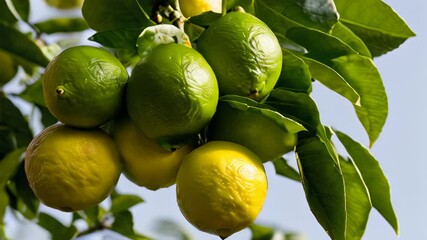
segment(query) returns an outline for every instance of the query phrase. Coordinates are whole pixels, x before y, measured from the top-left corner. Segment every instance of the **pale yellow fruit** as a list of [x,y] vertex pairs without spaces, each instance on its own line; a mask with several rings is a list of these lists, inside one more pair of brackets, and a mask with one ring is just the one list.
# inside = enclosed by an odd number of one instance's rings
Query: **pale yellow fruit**
[[180,0],[179,2],[181,11],[185,17],[190,17],[202,14],[203,13],[209,11],[211,11],[219,13],[221,12],[222,1],[220,0]]

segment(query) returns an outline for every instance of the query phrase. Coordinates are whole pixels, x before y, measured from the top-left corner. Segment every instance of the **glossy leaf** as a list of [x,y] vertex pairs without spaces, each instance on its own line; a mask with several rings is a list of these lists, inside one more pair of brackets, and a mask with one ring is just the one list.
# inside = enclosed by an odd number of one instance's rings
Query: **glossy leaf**
[[30,0],[11,0],[16,11],[19,15],[20,18],[24,21],[28,22],[30,11]]
[[32,190],[29,185],[25,172],[24,166],[24,162],[22,161],[19,166],[17,172],[11,180],[11,184],[7,186],[14,185],[14,194],[18,199],[16,209],[24,215],[28,219],[32,219],[37,217],[38,210],[40,202],[34,194]]
[[64,240],[73,239],[77,236],[78,232],[77,228],[73,225],[69,226],[66,226],[59,221],[54,217],[45,213],[40,213],[38,217],[38,225],[42,227],[48,231],[51,235],[51,239],[54,240]]
[[143,28],[136,28],[132,29],[120,29],[110,30],[98,32],[93,35],[88,39],[97,42],[106,47],[113,49],[122,49],[133,50],[137,53],[137,48],[136,43],[139,36],[143,30]]
[[342,76],[343,76],[350,85],[359,93],[361,106],[354,105],[358,117],[369,137],[370,142],[370,146],[372,146],[379,136],[385,123],[388,113],[388,104],[386,92],[379,72],[372,59],[358,55],[352,55],[344,56],[337,58],[331,60],[330,66]]
[[[4,222],[4,218],[6,211],[7,208],[9,204],[9,198],[7,193],[4,188],[0,188],[0,228],[3,226]],[[0,229],[0,239],[4,239],[2,237],[2,232],[1,234],[2,229]]]
[[312,81],[311,83],[312,77],[308,65],[300,58],[294,54],[290,51],[282,48],[283,54],[283,63],[281,73],[278,81],[275,87],[277,88],[281,88],[292,91],[297,92],[310,93],[312,88]]
[[307,200],[311,210],[318,221],[333,240],[344,240],[347,226],[347,220],[346,203],[344,181],[342,173],[333,156],[331,156],[325,144],[317,137],[313,137],[299,138],[296,148],[297,158],[299,169]]
[[17,19],[10,10],[5,0],[1,1],[0,2],[0,20],[3,21],[10,23],[14,23],[17,22]]
[[339,39],[345,43],[349,46],[359,54],[370,58],[372,57],[370,52],[368,48],[362,40],[346,26],[341,22],[339,22],[334,25],[334,27],[331,32],[331,35]]
[[296,170],[288,164],[287,160],[283,158],[280,158],[273,161],[272,160],[273,166],[274,164],[276,174],[280,175],[299,182],[301,181],[301,179],[300,175],[297,170]]
[[294,120],[299,123],[303,125],[308,131],[316,132],[318,127],[320,124],[320,119],[318,110],[316,105],[314,101],[308,94],[302,93],[297,93],[290,91],[282,89],[274,89],[270,94],[266,101],[266,104],[273,107],[275,110],[284,116]]
[[323,63],[311,58],[300,56],[308,66],[313,77],[313,78],[317,80],[325,86],[339,94],[344,97],[352,103],[360,106],[360,96],[353,87],[349,85],[349,84],[340,74],[330,67]]
[[45,21],[36,23],[34,25],[39,31],[47,34],[58,33],[76,32],[85,30],[89,28],[86,22],[83,18],[72,18],[66,17],[64,18],[55,18],[49,19]]
[[116,213],[127,210],[134,206],[144,202],[144,200],[138,196],[137,195],[123,194],[113,193],[111,196],[112,203],[109,212],[114,213]]
[[27,85],[25,89],[20,93],[15,96],[17,96],[31,103],[33,103],[42,106],[46,106],[43,94],[42,82],[42,78],[39,78],[39,79],[30,85]]
[[370,197],[366,186],[358,170],[354,164],[350,161],[346,161],[341,158],[340,163],[344,178],[345,182],[346,200],[347,220],[348,222],[346,232],[346,240],[360,240],[364,234],[368,220],[370,211],[372,207]]
[[171,236],[176,239],[181,240],[192,240],[193,238],[185,229],[176,222],[171,220],[161,220],[156,222],[155,229],[159,234]]
[[274,33],[281,34],[285,36],[288,29],[295,27],[303,27],[302,25],[284,15],[280,11],[281,7],[278,9],[275,8],[277,4],[273,5],[273,6],[264,1],[260,0],[254,0],[255,4],[255,16],[257,17],[269,26],[269,27]]
[[402,18],[389,6],[384,1],[376,0],[362,0],[356,1],[334,0],[341,17],[340,20],[365,42],[374,57],[379,56],[398,47],[409,38],[415,36],[414,32],[410,29]]
[[25,34],[10,26],[4,23],[0,22],[0,36],[2,36],[2,40],[0,42],[0,48],[14,55],[31,63],[36,64],[43,67],[46,67],[50,60],[45,56],[43,52],[36,43]]
[[380,214],[384,217],[393,228],[398,235],[399,233],[399,224],[391,202],[390,187],[388,181],[379,164],[379,163],[366,147],[355,141],[345,134],[336,130],[335,132],[338,138],[341,142],[359,170],[362,177],[369,191],[373,207],[377,209]]
[[251,238],[251,240],[272,240],[275,233],[275,231],[273,228],[259,225],[257,224],[251,224],[249,227],[250,230],[252,235]]
[[104,31],[118,29],[128,29],[145,27],[155,25],[150,19],[148,15],[141,6],[138,1],[132,0],[123,0],[119,1],[113,0],[85,0],[82,9],[83,16],[90,27],[97,31]]
[[130,211],[122,211],[114,214],[114,221],[112,225],[111,230],[121,234],[122,235],[131,239],[140,240],[147,240],[151,238],[149,238],[140,234],[136,233],[133,227],[134,225],[132,214]]
[[14,150],[14,151],[9,152],[4,158],[0,160],[0,168],[2,172],[0,175],[0,191],[4,188],[9,180],[15,173],[16,172],[19,165],[21,159],[20,158],[23,153],[24,153],[25,150],[24,146],[23,148],[19,148]]

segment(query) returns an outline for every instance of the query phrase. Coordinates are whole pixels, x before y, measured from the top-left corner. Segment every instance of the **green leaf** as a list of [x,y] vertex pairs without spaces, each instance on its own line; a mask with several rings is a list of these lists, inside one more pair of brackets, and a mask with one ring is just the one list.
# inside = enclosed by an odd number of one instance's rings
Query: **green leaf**
[[38,107],[40,111],[42,116],[41,117],[41,121],[44,127],[47,127],[52,125],[58,122],[58,121],[51,113],[47,107],[37,105],[37,109]]
[[15,23],[18,21],[16,17],[14,15],[10,10],[5,0],[1,1],[0,2],[0,20],[3,21],[10,23]]
[[281,6],[276,6],[283,3],[280,1],[276,1],[276,4],[272,6],[266,2],[261,0],[254,0],[255,6],[255,16],[257,17],[269,26],[270,29],[275,33],[279,34],[286,35],[287,30],[293,27],[302,27],[302,25],[284,15],[280,12]]
[[16,149],[13,151],[8,153],[4,158],[0,160],[0,169],[2,170],[2,174],[0,174],[0,191],[4,188],[9,180],[15,173],[16,172],[19,165],[21,159],[20,159],[25,150],[25,146],[21,148]]
[[[113,0],[85,0],[82,9],[83,16],[90,27],[97,31],[104,31],[125,28],[130,29],[150,26],[155,24],[151,20],[138,1],[134,0],[123,0],[119,1]],[[143,3],[145,1],[139,0]]]
[[395,231],[398,236],[399,233],[399,223],[393,208],[391,200],[390,187],[386,177],[383,172],[378,162],[370,152],[369,150],[359,143],[355,141],[348,136],[341,132],[335,131],[338,138],[344,146],[356,166],[359,170],[362,177],[369,191],[373,207],[377,209],[381,215],[385,218]]
[[347,27],[341,22],[337,22],[331,32],[331,35],[339,39],[345,43],[361,55],[371,58],[372,57],[370,51],[363,41],[354,33]]
[[78,232],[77,228],[73,225],[69,226],[66,226],[59,221],[55,218],[45,213],[40,213],[38,217],[38,225],[42,227],[48,231],[51,235],[51,239],[54,240],[64,240],[73,239],[77,236]]
[[177,223],[171,220],[161,220],[156,222],[156,225],[155,230],[159,233],[163,235],[168,235],[180,240],[192,240],[193,238],[184,228]]
[[300,174],[292,167],[288,164],[287,160],[283,158],[280,158],[272,161],[275,168],[276,175],[277,174],[283,176],[296,181],[300,182],[301,180]]
[[121,234],[122,235],[131,239],[140,240],[145,240],[150,239],[150,238],[135,232],[134,227],[133,229],[134,224],[132,215],[130,211],[119,211],[121,212],[116,212],[114,215],[114,221],[112,225],[111,230]]
[[5,229],[5,225],[0,223],[0,239],[5,240],[9,240],[9,239],[6,235]]
[[346,231],[347,218],[344,181],[342,173],[333,156],[331,156],[327,147],[317,136],[311,137],[300,138],[296,147],[297,159],[298,164],[307,200],[311,210],[318,221],[333,240],[344,240]]
[[358,117],[369,137],[370,142],[370,146],[372,146],[379,136],[385,123],[388,113],[388,104],[386,92],[379,72],[372,59],[358,55],[351,55],[339,57],[331,60],[330,66],[336,71],[359,93],[361,106],[354,105]]
[[0,22],[0,36],[2,36],[2,41],[0,41],[0,49],[1,49],[12,54],[16,57],[18,57],[27,61],[38,65],[44,67],[46,67],[49,62],[49,60],[44,54],[37,44],[31,39],[26,35],[22,33],[16,29],[4,23]]
[[43,94],[42,81],[42,76],[38,79],[32,84],[31,85],[27,85],[26,87],[21,93],[17,94],[17,96],[31,103],[38,104],[36,105],[43,106],[47,107],[46,106]]
[[347,161],[340,159],[341,168],[342,170],[345,182],[346,199],[347,219],[348,222],[346,232],[346,240],[360,240],[364,234],[368,220],[370,211],[372,207],[370,197],[366,186],[358,170],[353,162]]
[[123,211],[125,211],[136,205],[144,202],[144,200],[138,196],[137,195],[123,194],[119,194],[115,192],[111,196],[112,203],[109,212],[113,213],[117,213]]
[[24,161],[22,161],[19,166],[17,172],[11,180],[8,186],[10,188],[14,188],[13,191],[18,200],[17,202],[16,209],[20,212],[28,219],[33,219],[37,217],[38,210],[40,202],[34,194],[32,190],[29,185],[27,177],[25,173],[24,165]]
[[298,57],[290,51],[286,49],[282,48],[283,56],[283,63],[281,73],[278,81],[276,84],[275,88],[281,88],[292,91],[297,92],[310,93],[312,88],[312,77],[308,66],[302,59]]
[[274,89],[270,94],[265,103],[268,105],[273,107],[276,111],[284,116],[294,120],[299,123],[303,125],[306,129],[312,132],[316,132],[318,127],[320,124],[320,119],[318,110],[316,105],[314,101],[308,94],[302,93],[298,93],[282,89]]
[[251,231],[252,237],[251,235],[251,240],[272,240],[275,233],[275,231],[273,228],[259,225],[254,223],[250,225],[249,228]]
[[105,47],[113,49],[124,50],[122,49],[130,50],[134,50],[137,54],[137,47],[136,43],[139,36],[144,28],[136,28],[132,29],[126,28],[122,28],[120,29],[110,30],[98,32],[93,35],[88,39],[99,43]]
[[410,37],[415,36],[414,32],[410,29],[402,18],[389,6],[384,1],[376,0],[363,0],[357,1],[335,0],[336,6],[340,14],[340,20],[365,42],[374,57],[379,56],[398,47]]
[[356,105],[360,105],[360,97],[353,87],[349,85],[349,84],[340,74],[330,67],[323,63],[311,58],[301,56],[301,57],[309,67],[311,73],[313,77],[325,86],[339,94],[344,97],[352,103]]
[[28,20],[30,12],[30,0],[11,0],[16,11],[19,15],[19,16],[23,21],[28,22]]
[[190,18],[189,19],[190,22],[199,26],[206,27],[210,26],[211,24],[222,16],[220,13],[209,11],[210,12],[205,12],[197,16],[194,16]]
[[269,106],[265,104],[259,103],[249,98],[236,95],[227,95],[220,97],[220,101],[225,102],[235,109],[239,109],[243,111],[250,111],[255,112],[262,115],[267,118],[273,122],[284,131],[291,133],[295,133],[306,130],[306,129],[303,125],[299,123],[294,120],[282,115],[274,109]]
[[235,7],[239,6],[243,8],[245,11],[245,12],[253,14],[254,12],[254,0],[227,0],[227,10],[231,10]]
[[58,33],[76,32],[85,30],[89,28],[86,22],[83,18],[77,18],[64,17],[60,18],[54,18],[41,22],[35,23],[34,25],[39,31],[47,34]]
[[[6,212],[7,207],[9,204],[9,198],[7,193],[4,188],[0,188],[0,228],[3,226],[4,222],[4,216]],[[2,237],[1,228],[0,231],[0,239],[4,239]]]
[[104,213],[103,209],[98,205],[97,205],[81,211],[78,212],[78,213],[85,221],[89,227],[90,228],[92,228],[100,225],[101,219]]

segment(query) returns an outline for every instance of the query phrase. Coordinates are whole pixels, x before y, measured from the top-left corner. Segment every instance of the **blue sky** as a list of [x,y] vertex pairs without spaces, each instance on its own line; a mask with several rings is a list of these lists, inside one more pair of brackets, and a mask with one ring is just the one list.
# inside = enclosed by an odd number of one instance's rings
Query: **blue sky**
[[[425,172],[427,165],[424,155],[427,145],[427,129],[424,125],[427,121],[427,107],[423,106],[427,102],[425,90],[427,86],[427,62],[424,58],[427,54],[427,33],[426,22],[427,2],[419,0],[400,1],[396,0],[385,0],[389,5],[404,18],[418,36],[410,39],[399,48],[374,60],[383,78],[389,101],[389,114],[386,124],[380,137],[372,149],[373,154],[379,161],[390,182],[393,203],[400,221],[401,232],[400,237],[396,237],[392,229],[374,209],[371,213],[364,239],[368,240],[385,239],[389,240],[398,239],[404,240],[421,239],[427,239],[424,216],[427,216],[427,176]],[[267,163],[266,168],[269,178],[269,193],[263,210],[257,219],[257,223],[270,224],[283,230],[299,232],[305,235],[306,239],[317,240],[329,239],[309,210],[301,184],[286,179],[275,175],[273,167]],[[175,220],[191,233],[197,239],[219,239],[214,236],[202,233],[187,223],[180,213],[175,200],[175,192],[173,187],[154,192],[135,186],[122,177],[118,186],[118,190],[125,193],[133,193],[139,195],[147,201],[133,209],[136,229],[146,234],[155,234],[154,228],[156,220],[167,219]],[[324,123],[345,132],[355,139],[367,145],[368,141],[365,133],[358,121],[351,106],[347,101],[318,84],[314,85],[313,98],[317,101],[321,114],[321,118]],[[70,216],[44,207],[42,210],[56,215],[64,221],[69,221]],[[228,238],[231,240],[248,239],[249,231],[243,231]],[[41,4],[35,11],[34,18],[39,19],[46,18]],[[7,231],[13,234],[20,226],[12,223]],[[19,240],[34,239],[34,235],[29,233],[28,238],[20,234]],[[102,239],[100,235],[85,239]],[[36,4],[39,0],[31,0]]]

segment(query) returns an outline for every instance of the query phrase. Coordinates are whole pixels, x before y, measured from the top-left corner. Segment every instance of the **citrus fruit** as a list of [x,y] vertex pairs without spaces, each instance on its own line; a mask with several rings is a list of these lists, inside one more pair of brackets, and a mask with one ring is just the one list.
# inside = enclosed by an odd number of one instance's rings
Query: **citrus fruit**
[[67,125],[84,128],[91,128],[99,126],[110,120],[117,114],[121,107],[124,99],[125,87],[128,77],[127,71],[119,61],[110,53],[103,49],[91,46],[76,46],[67,49],[58,54],[49,64],[45,72],[43,80],[43,92],[46,104],[51,113],[60,121]]
[[111,192],[114,188],[120,176],[122,168],[120,160],[120,156],[111,137],[100,129],[80,129],[74,128],[61,124],[56,124],[45,129],[30,142],[25,154],[25,170],[30,186],[35,194],[41,202],[50,207],[66,212],[82,210],[96,205],[105,199]]
[[190,17],[202,14],[203,13],[209,11],[211,11],[219,13],[221,12],[222,0],[179,0],[179,3],[180,9],[182,13],[185,17]]
[[243,12],[230,12],[213,23],[202,33],[197,43],[197,48],[206,59],[214,71],[218,80],[220,95],[233,94],[250,97],[256,100],[262,99],[273,89],[280,75],[282,66],[282,53],[280,45],[276,37],[266,24],[254,16]]
[[238,144],[222,141],[211,141],[195,149],[183,159],[177,178],[176,187],[177,200],[179,207],[185,218],[199,230],[217,235],[224,239],[232,234],[245,228],[255,220],[262,208],[267,194],[267,177],[262,163],[258,157],[248,149]]
[[82,6],[84,0],[45,0],[45,1],[49,6],[54,7],[60,9],[70,9],[77,8]]
[[177,149],[168,150],[158,144],[154,141],[145,137],[139,129],[127,118],[113,121],[112,131],[114,140],[122,158],[124,175],[131,181],[136,184],[147,188],[151,190],[156,190],[160,188],[165,188],[175,184],[177,174],[182,158],[192,150],[192,144],[187,144]]
[[133,68],[127,87],[127,109],[132,122],[148,137],[166,145],[186,142],[188,137],[199,132],[202,128],[206,126],[214,114],[218,99],[218,87],[214,73],[204,58],[195,50],[184,45],[172,43],[157,46]]
[[292,150],[296,144],[297,140],[297,134],[287,132],[275,122],[266,116],[250,109],[245,109],[235,108],[226,102],[222,101],[219,101],[217,110],[208,128],[208,138],[211,140],[219,140],[228,141],[240,144],[246,147],[258,155],[263,162],[274,160],[281,157],[286,153]]
[[0,50],[0,87],[10,81],[16,74],[18,70],[18,67],[11,55],[7,53],[4,51]]

